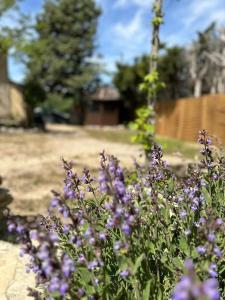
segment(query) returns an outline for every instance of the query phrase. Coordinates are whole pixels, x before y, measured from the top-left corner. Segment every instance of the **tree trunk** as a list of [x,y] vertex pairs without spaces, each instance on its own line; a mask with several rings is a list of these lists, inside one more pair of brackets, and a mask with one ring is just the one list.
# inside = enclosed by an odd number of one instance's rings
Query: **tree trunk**
[[197,98],[201,96],[202,94],[202,80],[198,78],[197,78],[195,82],[194,91],[194,97]]

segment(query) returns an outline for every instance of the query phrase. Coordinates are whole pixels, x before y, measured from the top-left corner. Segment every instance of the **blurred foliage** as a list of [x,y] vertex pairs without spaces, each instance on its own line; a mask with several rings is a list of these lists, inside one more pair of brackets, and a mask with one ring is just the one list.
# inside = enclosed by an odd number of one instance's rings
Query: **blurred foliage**
[[[42,11],[33,18],[22,13],[19,3],[24,0],[1,0],[0,5],[0,51],[12,54],[26,66],[26,76],[24,84],[24,92],[26,101],[33,107],[40,105],[43,102],[47,100],[49,108],[55,102],[56,110],[67,110],[69,103],[72,105],[71,97],[77,102],[82,102],[82,96],[84,92],[94,89],[99,81],[99,77],[100,67],[88,58],[92,56],[95,45],[95,37],[98,19],[100,11],[94,0],[55,0],[57,1],[45,0]],[[13,17],[16,25],[15,26],[5,25],[5,18]],[[67,103],[60,103],[63,101]]]
[[[164,89],[157,89],[158,96],[156,97],[160,100],[172,100],[181,97],[185,97],[191,94],[191,88],[189,83],[188,64],[186,60],[183,48],[177,47],[173,47],[169,48],[161,49],[161,53],[158,59],[158,75],[160,79],[165,85]],[[145,104],[147,95],[146,89],[138,89],[139,86],[143,87],[143,79],[147,75],[147,80],[155,74],[149,75],[149,57],[145,55],[136,59],[132,65],[121,63],[117,63],[117,71],[113,80],[115,85],[119,90],[124,101],[126,114],[130,117],[128,121],[133,119],[135,110]]]
[[16,3],[16,0],[1,0],[0,5],[0,16],[4,13],[9,9],[13,7]]
[[154,128],[154,124],[153,119],[154,121],[155,115],[154,110],[152,106],[146,106],[139,108],[136,112],[136,118],[134,122],[130,123],[130,128],[137,133],[132,137],[132,142],[136,143],[141,144],[146,154],[146,156],[150,153],[152,145],[151,141],[153,140],[153,136],[155,131]]
[[48,94],[46,100],[42,103],[41,107],[45,110],[44,111],[50,112],[54,111],[63,112],[68,112],[72,106],[73,104],[74,99],[72,98],[70,98],[62,99],[61,95],[57,94],[50,94],[52,93]]
[[[148,91],[143,87],[143,78],[146,78],[147,82],[152,81],[152,77],[158,76],[160,79],[160,87],[162,87],[162,81],[163,83],[163,90],[156,87],[158,95],[158,100],[171,100],[188,96],[192,94],[189,78],[189,74],[188,63],[185,58],[184,49],[179,47],[172,47],[163,49],[158,59],[158,72],[154,74],[149,74],[149,57],[146,55],[135,59],[134,63],[130,65],[122,63],[117,63],[117,71],[114,77],[113,82],[120,92],[124,102],[126,112],[125,117],[127,117],[125,121],[133,120],[135,114],[135,110],[145,104]],[[141,86],[141,89],[137,88]]]
[[[96,79],[97,67],[87,61],[92,54],[95,46],[94,41],[98,17],[100,12],[93,0],[84,0],[80,1],[68,0],[63,0],[51,1],[47,0],[44,5],[43,10],[37,17],[35,27],[36,36],[31,42],[26,49],[27,55],[27,73],[25,87],[26,85],[26,98],[29,103],[34,104],[47,100],[50,107],[54,101],[61,110],[64,104],[60,102],[66,100],[66,105],[72,102],[67,99],[80,99],[84,91],[90,88],[93,84],[93,80]],[[34,94],[31,87],[35,84],[42,90],[39,98]],[[57,97],[52,98],[52,95],[57,95]],[[47,99],[47,95],[51,95]]]

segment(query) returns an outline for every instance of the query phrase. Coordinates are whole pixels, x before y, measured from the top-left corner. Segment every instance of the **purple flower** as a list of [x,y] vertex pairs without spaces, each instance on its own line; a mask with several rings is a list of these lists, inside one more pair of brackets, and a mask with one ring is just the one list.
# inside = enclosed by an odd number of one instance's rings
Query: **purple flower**
[[94,245],[95,243],[95,237],[94,239],[93,237],[89,239],[89,243],[90,245]]
[[67,232],[68,234],[71,229],[71,225],[69,224],[65,224],[63,227],[63,233],[67,234]]
[[207,238],[209,242],[213,242],[212,243],[214,242],[216,238],[214,233],[209,233]]
[[93,270],[97,268],[98,267],[98,263],[95,259],[94,261],[88,263],[88,268],[89,270]]
[[13,232],[16,228],[16,225],[14,223],[10,223],[9,225],[8,223],[8,230],[9,232]]
[[60,293],[61,295],[65,295],[69,288],[69,285],[67,283],[63,282],[62,284],[61,282],[60,289]]
[[173,293],[172,298],[174,300],[187,300],[191,299],[190,296],[190,292],[193,287],[193,285],[191,279],[187,276],[183,276],[180,281],[176,286]]
[[47,244],[42,244],[44,245],[41,245],[37,255],[40,260],[43,260],[48,259],[50,253],[49,248]]
[[181,211],[179,215],[180,215],[181,218],[185,218],[187,216],[187,212],[185,211]]
[[215,246],[214,248],[214,252],[216,256],[220,258],[222,255],[222,254],[218,246]]
[[218,276],[217,271],[217,265],[214,263],[212,263],[209,268],[208,271],[209,275],[212,277],[217,277]]
[[48,288],[49,292],[54,292],[59,290],[60,286],[60,281],[58,277],[53,277],[51,280]]
[[87,238],[91,236],[92,232],[93,231],[91,227],[90,227],[85,231],[84,236],[86,238]]
[[203,290],[204,294],[208,299],[213,300],[219,300],[220,298],[219,288],[218,281],[214,278],[213,278],[206,280],[203,284]]
[[67,255],[66,254],[63,258],[62,265],[62,271],[65,277],[68,277],[66,278],[70,277],[71,273],[75,271],[75,268],[73,260]]
[[217,226],[221,226],[223,224],[223,220],[221,218],[217,218],[216,220],[216,224]]
[[19,224],[16,228],[17,233],[21,234],[25,231],[25,227],[24,226]]
[[37,230],[33,230],[31,231],[30,232],[30,238],[34,240],[38,240],[38,234]]
[[197,248],[197,252],[202,255],[206,253],[206,249],[205,246],[198,246]]
[[81,298],[85,295],[85,292],[83,288],[79,288],[77,292],[78,297]]
[[131,233],[131,227],[129,225],[125,223],[125,224],[122,225],[122,229],[123,231],[126,235],[130,235]]
[[106,234],[104,232],[100,232],[99,234],[99,238],[101,241],[105,241],[106,239]]
[[52,208],[56,208],[59,204],[59,199],[57,198],[53,198],[51,202],[51,206]]
[[120,271],[120,276],[124,279],[125,279],[130,275],[130,271],[127,269],[125,270],[121,272]]
[[50,261],[48,260],[44,261],[42,263],[42,269],[46,275],[47,276],[51,275],[53,271],[53,267]]
[[82,265],[84,265],[86,262],[85,256],[82,254],[81,254],[78,259],[78,263]]
[[119,196],[124,196],[126,189],[125,191],[125,186],[123,182],[117,179],[114,181],[114,187]]
[[122,247],[122,242],[120,241],[116,241],[114,245],[114,250],[117,251],[121,249]]

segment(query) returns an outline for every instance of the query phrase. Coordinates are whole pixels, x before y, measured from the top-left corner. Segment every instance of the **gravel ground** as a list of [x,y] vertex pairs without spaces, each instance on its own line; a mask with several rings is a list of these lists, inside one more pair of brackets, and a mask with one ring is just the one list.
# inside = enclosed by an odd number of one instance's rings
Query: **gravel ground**
[[16,130],[8,132],[0,133],[0,142],[1,164],[0,175],[3,176],[3,186],[9,188],[15,200],[11,206],[12,213],[23,215],[31,215],[45,212],[51,197],[51,189],[61,189],[64,173],[60,162],[62,157],[68,160],[73,160],[76,164],[77,171],[81,171],[83,167],[87,167],[96,172],[98,168],[99,154],[103,149],[110,154],[116,155],[121,161],[122,165],[127,167],[131,166],[134,157],[138,156],[140,152],[136,145],[131,145],[111,142],[90,138],[82,127],[59,125],[50,125],[48,133],[42,133],[27,131]]

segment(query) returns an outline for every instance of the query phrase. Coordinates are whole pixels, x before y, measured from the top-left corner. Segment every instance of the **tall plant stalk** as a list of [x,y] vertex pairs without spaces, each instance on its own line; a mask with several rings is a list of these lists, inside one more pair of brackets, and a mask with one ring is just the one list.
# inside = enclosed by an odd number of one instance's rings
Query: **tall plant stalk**
[[[149,74],[157,73],[158,63],[158,56],[160,44],[160,36],[159,38],[160,31],[160,27],[163,22],[163,15],[162,10],[163,4],[163,0],[155,0],[153,4],[153,9],[152,9],[154,16],[153,14],[152,25],[152,31],[151,50],[150,59],[149,70]],[[153,106],[154,108],[156,100],[157,95],[156,92],[152,93],[149,90],[148,95],[148,106],[154,105]]]
[[136,135],[133,137],[133,141],[141,144],[145,153],[146,158],[147,162],[150,158],[150,154],[154,143],[155,133],[155,105],[157,97],[157,92],[165,85],[159,80],[158,69],[158,55],[160,44],[159,34],[160,32],[160,27],[163,22],[163,16],[162,12],[163,0],[154,0],[153,7],[152,32],[151,52],[150,57],[149,70],[149,74],[146,75],[143,82],[140,86],[140,90],[144,92],[147,96],[147,102],[145,106],[138,109],[136,113],[137,115],[136,120],[131,124],[131,128],[136,131]]

